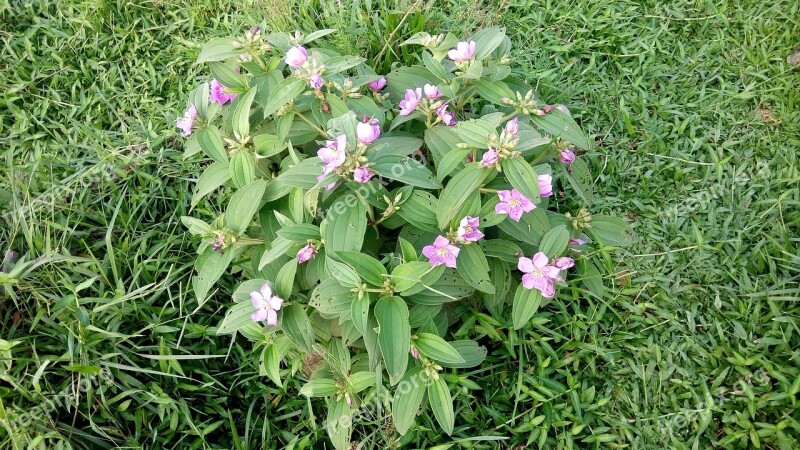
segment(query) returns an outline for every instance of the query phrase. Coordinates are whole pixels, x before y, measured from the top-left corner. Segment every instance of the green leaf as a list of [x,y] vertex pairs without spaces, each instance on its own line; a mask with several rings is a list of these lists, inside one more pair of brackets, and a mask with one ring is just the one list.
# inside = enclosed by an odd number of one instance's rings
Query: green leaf
[[364,281],[374,286],[382,286],[387,279],[387,271],[383,265],[376,259],[368,255],[362,253],[346,251],[338,251],[336,254],[340,260],[353,268]]
[[238,90],[243,92],[249,87],[249,80],[247,76],[236,72],[228,65],[220,62],[209,62],[209,68],[213,77],[225,87]]
[[587,137],[568,113],[557,107],[546,114],[542,116],[532,115],[531,120],[534,125],[555,138],[561,138],[575,145],[584,150],[590,150],[590,144]]
[[337,201],[329,211],[326,219],[327,223],[323,233],[323,237],[326,251],[331,254],[341,250],[348,251],[360,251],[362,246],[367,226],[366,207],[361,201],[356,200],[353,205],[347,205],[345,201]]
[[[277,136],[269,134],[260,134],[253,137],[253,143],[256,155],[261,158],[267,158],[281,153],[286,147],[286,143]],[[281,116],[282,118],[287,116]]]
[[558,226],[548,231],[542,238],[539,245],[539,251],[543,252],[551,259],[558,257],[563,253],[567,246],[570,236],[568,231],[564,225]]
[[489,240],[484,239],[478,242],[487,257],[492,258],[497,258],[503,261],[516,265],[520,256],[522,255],[522,251],[517,244],[506,240],[496,239]]
[[549,222],[546,214],[544,208],[538,208],[522,215],[519,222],[508,219],[498,224],[498,228],[520,241],[538,246],[542,237],[550,228]]
[[454,176],[451,179],[445,187],[440,196],[437,209],[437,217],[439,229],[444,230],[448,228],[455,215],[472,193],[477,191],[488,175],[488,170],[486,170],[476,162],[468,165]]
[[363,371],[351,374],[348,380],[352,388],[352,393],[357,393],[362,391],[376,384],[376,374],[372,372]]
[[538,182],[538,176],[534,169],[522,157],[516,157],[503,160],[501,166],[510,184],[524,196],[534,203],[540,203],[540,192]]
[[439,163],[437,170],[437,179],[441,182],[456,168],[461,164],[467,164],[466,157],[472,152],[468,149],[463,149],[455,148],[444,155],[444,156]]
[[424,289],[424,285],[430,286],[440,278],[445,269],[444,265],[435,266],[431,266],[430,263],[423,261],[411,261],[399,265],[393,270],[391,278],[395,291],[407,295],[411,295]]
[[231,115],[231,122],[232,128],[235,134],[242,138],[249,136],[250,130],[250,114],[251,106],[256,94],[257,89],[256,87],[252,87],[244,94],[237,96],[234,101],[233,108]]
[[450,341],[451,346],[457,351],[464,361],[463,363],[441,363],[442,366],[450,368],[469,368],[476,367],[483,363],[487,355],[487,351],[486,347],[478,345],[476,341],[469,340]]
[[635,242],[633,231],[627,223],[616,217],[605,215],[594,215],[590,222],[590,227],[587,231],[604,244],[611,246],[628,246]]
[[197,300],[200,303],[204,302],[209,291],[227,269],[237,252],[233,250],[237,247],[228,248],[221,254],[208,246],[205,251],[199,256],[195,263],[197,275],[192,278],[193,289]]
[[476,85],[479,95],[486,100],[498,105],[507,106],[502,100],[504,99],[515,99],[515,94],[506,84],[501,81],[491,81],[484,79],[482,79],[476,82]]
[[302,395],[309,398],[332,396],[338,392],[338,387],[335,381],[329,379],[320,378],[309,381],[301,388],[299,392]]
[[437,207],[438,201],[436,197],[431,193],[419,190],[415,190],[407,200],[401,204],[397,212],[400,217],[415,227],[423,230],[435,233],[439,231],[437,223]]
[[209,42],[205,44],[198,57],[196,64],[213,61],[222,61],[237,56],[243,52],[243,50],[234,47],[235,38],[229,37],[211,39]]
[[337,31],[336,29],[320,29],[306,35],[303,40],[303,44],[307,44],[327,35]]
[[320,158],[315,157],[305,159],[294,165],[279,175],[275,180],[288,186],[297,187],[305,189],[313,188],[317,183],[317,178],[322,172],[322,164]]
[[287,301],[291,296],[294,283],[294,279],[296,274],[298,263],[296,258],[292,258],[282,267],[277,276],[275,286],[277,295]]
[[416,367],[409,370],[404,376],[395,392],[392,404],[392,419],[395,425],[397,432],[401,435],[405,435],[413,423],[422,402],[425,393],[426,387],[421,375],[421,368]]
[[441,185],[432,174],[429,169],[414,159],[406,156],[391,154],[385,154],[372,160],[372,169],[378,174],[385,178],[400,181],[408,185],[429,189],[439,189]]
[[259,262],[258,269],[260,270],[288,252],[296,243],[282,237],[278,237],[270,243],[270,248],[264,252]]
[[520,284],[517,289],[513,302],[512,309],[512,321],[514,329],[518,330],[524,327],[536,312],[541,304],[543,298],[539,290],[535,289],[528,289]]
[[474,57],[477,60],[481,60],[489,56],[496,49],[501,45],[506,38],[503,28],[497,27],[492,27],[490,28],[482,29],[470,39],[476,43],[476,49]]
[[326,255],[326,269],[330,274],[332,278],[336,280],[345,287],[352,288],[357,286],[360,284],[361,280],[357,272],[353,268],[346,264],[338,261],[332,258],[328,255]]
[[302,305],[294,303],[284,307],[279,311],[281,327],[286,334],[295,346],[304,352],[309,353],[313,352],[313,332],[311,323]]
[[411,262],[417,260],[417,255],[416,251],[411,243],[401,237],[398,237],[398,245],[401,252],[402,256],[404,262]]
[[197,141],[204,153],[215,161],[228,165],[228,159],[227,154],[218,128],[212,125],[207,125],[199,130],[197,134]]
[[219,325],[216,331],[216,335],[226,335],[235,333],[243,327],[252,323],[251,315],[255,310],[251,302],[241,302],[235,304],[227,311],[225,316]]
[[290,346],[289,338],[281,337],[274,340],[272,344],[265,348],[263,355],[264,369],[265,374],[279,387],[282,387],[282,382],[280,378],[280,363]]
[[447,385],[441,376],[432,380],[427,388],[428,397],[431,408],[437,421],[442,428],[448,435],[452,434],[454,426],[454,414],[451,394]]
[[383,297],[376,303],[374,313],[379,325],[378,341],[382,356],[392,385],[396,385],[407,369],[410,347],[410,337],[409,312],[405,301],[398,297]]
[[351,319],[355,327],[360,333],[364,334],[369,322],[370,295],[367,291],[361,299],[358,299],[356,294],[351,303]]
[[227,207],[224,219],[226,227],[238,234],[243,234],[252,220],[254,215],[259,209],[261,204],[261,200],[267,185],[266,180],[256,180],[238,190],[231,198]]
[[193,209],[204,197],[225,184],[230,178],[230,174],[228,165],[220,162],[215,162],[206,168],[195,186],[193,196],[190,202]]
[[495,294],[495,288],[492,284],[489,275],[489,267],[485,256],[480,246],[475,244],[461,245],[461,248],[457,260],[457,269],[459,273],[466,282],[477,289],[488,294]]
[[255,178],[255,162],[250,154],[244,151],[239,151],[231,160],[229,166],[229,177],[237,188],[240,188],[252,182]]
[[271,90],[269,98],[264,107],[263,117],[265,118],[275,113],[281,108],[298,97],[306,89],[306,81],[296,77],[290,77],[280,81],[273,91]]
[[450,364],[466,363],[464,359],[453,346],[440,337],[430,333],[418,333],[416,339],[412,342],[422,354],[439,362]]
[[413,154],[422,147],[423,141],[417,137],[409,136],[385,136],[377,139],[370,145],[366,155],[371,159],[376,159],[385,155],[407,156]]
[[299,223],[286,226],[276,232],[277,235],[294,242],[305,243],[309,240],[320,240],[320,229],[317,225],[303,223]]
[[448,77],[447,73],[444,67],[440,61],[436,59],[427,51],[423,51],[422,55],[422,59],[425,66],[432,74],[438,78],[443,81],[447,81]]
[[329,278],[322,281],[311,293],[308,304],[316,309],[322,315],[327,318],[349,318],[351,310],[354,295],[350,288],[342,285],[337,279]]
[[497,131],[492,125],[485,121],[478,119],[473,119],[471,120],[459,122],[454,128],[454,130],[462,141],[470,146],[482,149],[488,148],[488,136],[492,135],[497,136]]
[[343,397],[333,401],[331,407],[329,407],[325,423],[325,427],[333,445],[336,450],[347,450],[351,439],[352,427],[352,411],[345,398]]

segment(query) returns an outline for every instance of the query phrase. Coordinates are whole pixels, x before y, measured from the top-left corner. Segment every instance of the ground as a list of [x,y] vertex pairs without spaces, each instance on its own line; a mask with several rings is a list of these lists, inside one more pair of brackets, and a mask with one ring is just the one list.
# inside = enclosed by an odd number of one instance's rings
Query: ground
[[[800,289],[800,120],[796,48],[799,44],[800,4],[792,1],[608,2],[599,0],[543,1],[354,1],[346,8],[334,0],[303,1],[291,6],[279,0],[148,1],[72,0],[63,2],[30,1],[1,5],[0,134],[5,162],[0,169],[0,246],[5,254],[0,275],[0,340],[0,442],[4,448],[51,447],[64,440],[76,447],[127,445],[155,448],[245,448],[322,445],[321,406],[297,398],[297,381],[278,388],[261,376],[247,340],[222,340],[213,333],[226,305],[212,300],[199,306],[188,293],[195,248],[178,219],[189,212],[191,193],[201,162],[181,159],[182,143],[172,126],[194,84],[207,76],[193,62],[203,41],[241,31],[262,20],[277,29],[338,28],[329,43],[344,52],[378,54],[392,36],[380,70],[408,56],[393,45],[419,29],[465,33],[490,25],[505,26],[513,42],[515,72],[533,83],[542,102],[566,104],[594,140],[594,150],[581,156],[591,162],[596,183],[592,213],[610,212],[629,221],[637,232],[637,245],[604,255],[611,273],[603,301],[586,299],[576,291],[540,312],[527,332],[510,332],[486,316],[469,317],[467,329],[492,347],[482,368],[450,378],[464,388],[457,397],[456,430],[450,439],[423,416],[411,447],[451,443],[482,448],[536,445],[545,448],[798,448],[800,437],[797,409],[800,375],[798,324]],[[391,446],[391,431],[383,417],[365,418],[355,437],[369,448]],[[237,281],[230,275],[222,281],[220,299]],[[213,200],[197,208],[216,208]]]

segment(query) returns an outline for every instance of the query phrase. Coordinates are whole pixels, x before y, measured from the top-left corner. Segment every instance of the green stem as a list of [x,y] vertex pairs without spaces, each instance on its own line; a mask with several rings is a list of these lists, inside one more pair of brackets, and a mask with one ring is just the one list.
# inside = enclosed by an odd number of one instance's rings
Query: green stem
[[330,135],[326,132],[313,123],[301,113],[295,110],[295,114],[308,124],[324,137],[325,139],[329,139]]

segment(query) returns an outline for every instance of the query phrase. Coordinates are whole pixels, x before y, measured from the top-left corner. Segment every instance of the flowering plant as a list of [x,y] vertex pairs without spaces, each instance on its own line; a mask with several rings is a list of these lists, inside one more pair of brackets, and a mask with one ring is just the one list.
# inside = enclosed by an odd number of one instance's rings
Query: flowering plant
[[[529,86],[510,74],[510,42],[501,29],[487,29],[462,42],[452,35],[417,34],[403,44],[420,47],[419,66],[397,67],[389,74],[376,75],[362,59],[308,45],[333,30],[306,34],[264,33],[256,26],[242,37],[214,39],[203,48],[197,61],[208,65],[212,79],[193,90],[186,112],[176,123],[185,137],[187,156],[203,152],[211,161],[198,181],[191,204],[216,191],[228,202],[224,213],[208,222],[192,217],[182,218],[191,233],[201,238],[193,286],[198,301],[205,302],[219,277],[232,265],[242,281],[232,294],[233,302],[217,329],[217,334],[241,334],[255,343],[263,374],[282,387],[281,363],[305,367],[306,381],[300,394],[328,399],[327,430],[336,448],[346,448],[352,428],[351,418],[379,392],[389,392],[394,429],[402,436],[413,426],[424,397],[440,427],[451,434],[455,423],[450,386],[441,371],[478,366],[488,351],[473,340],[455,339],[449,330],[466,312],[486,309],[499,324],[519,330],[573,278],[572,288],[602,296],[601,265],[589,258],[590,250],[626,244],[631,230],[618,218],[589,214],[588,209],[557,212],[581,202],[589,207],[591,185],[586,164],[575,154],[589,149],[590,142],[562,105],[538,105]],[[553,200],[559,192],[571,206],[557,205]]]

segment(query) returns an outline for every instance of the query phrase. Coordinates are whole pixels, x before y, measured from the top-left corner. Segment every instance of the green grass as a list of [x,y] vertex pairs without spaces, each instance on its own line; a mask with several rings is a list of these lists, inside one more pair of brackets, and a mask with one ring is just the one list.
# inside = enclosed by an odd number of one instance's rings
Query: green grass
[[[0,220],[0,249],[24,256],[11,274],[11,254],[3,263],[0,326],[0,352],[0,448],[88,448],[243,448],[324,446],[323,405],[298,398],[297,380],[278,388],[261,375],[249,342],[222,340],[213,333],[236,277],[224,276],[216,298],[199,306],[188,293],[195,248],[177,219],[187,213],[198,162],[181,160],[182,147],[171,125],[201,73],[192,64],[202,42],[211,37],[237,33],[264,17],[278,29],[333,27],[344,30],[328,41],[344,51],[373,55],[387,47],[380,69],[408,58],[395,44],[419,29],[468,32],[487,25],[505,26],[514,43],[517,74],[533,82],[543,103],[565,103],[594,138],[596,148],[589,154],[596,182],[593,210],[626,217],[638,232],[638,244],[608,259],[615,273],[604,301],[589,301],[572,291],[538,314],[528,331],[511,333],[485,314],[466,317],[458,334],[478,338],[491,349],[486,364],[474,371],[449,375],[448,382],[464,387],[456,397],[457,421],[453,439],[442,435],[426,415],[407,446],[420,447],[456,442],[465,447],[618,448],[797,448],[799,439],[800,343],[798,324],[800,289],[800,120],[797,69],[785,61],[798,44],[800,6],[791,0],[689,3],[573,1],[358,2],[339,10],[335,1],[305,1],[292,8],[279,1],[137,2],[72,0],[68,2],[25,2],[0,10],[2,48],[0,130],[5,165],[0,170],[1,212],[24,211],[24,219]],[[396,446],[384,414],[362,418],[354,438],[370,449]],[[507,440],[462,441],[471,436],[503,436]],[[198,208],[216,209],[213,197]]]

